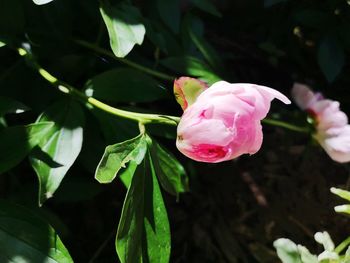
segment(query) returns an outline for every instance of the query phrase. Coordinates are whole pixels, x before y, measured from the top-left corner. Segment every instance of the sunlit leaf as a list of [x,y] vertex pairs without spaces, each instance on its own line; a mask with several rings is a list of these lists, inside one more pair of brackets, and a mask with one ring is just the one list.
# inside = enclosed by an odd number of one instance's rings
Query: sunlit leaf
[[153,140],[153,145],[151,149],[152,158],[153,160],[156,173],[163,188],[169,193],[177,196],[181,193],[185,192],[189,190],[188,183],[188,179],[185,170],[181,164],[177,161],[173,155],[162,147],[157,143]]
[[21,162],[29,153],[35,146],[39,144],[42,138],[48,134],[50,130],[53,126],[53,122],[42,122],[44,123],[32,124],[25,126],[16,126],[12,127],[4,128],[0,130],[0,174],[12,168]]
[[117,5],[113,5],[106,0],[101,1],[100,11],[107,28],[110,40],[110,45],[116,57],[124,57],[131,51],[135,44],[141,45],[143,41],[145,33],[145,27],[141,21],[141,15],[139,11],[134,7],[126,3],[122,3]]
[[136,172],[133,177],[125,199],[120,222],[118,228],[116,240],[116,247],[119,258],[122,263],[147,262],[169,262],[170,252],[170,231],[168,219],[162,196],[157,179],[150,154],[148,152],[145,159],[137,168]]
[[4,201],[0,201],[0,262],[27,263],[38,263],[42,262],[49,263],[74,263],[68,251],[53,228],[43,219],[35,214],[30,210]]
[[80,106],[77,102],[71,101],[61,101],[57,102],[49,108],[41,115],[37,121],[39,123],[49,121],[53,121],[55,124],[41,141],[39,145],[40,150],[33,152],[30,157],[31,163],[38,176],[39,182],[39,203],[42,204],[46,199],[51,198],[53,194],[59,186],[70,167],[72,166],[79,154],[82,146],[83,136],[84,114]]
[[96,170],[95,176],[96,180],[102,183],[108,183],[112,182],[118,173],[121,168],[125,168],[127,163],[134,160],[138,164],[140,164],[144,157],[147,147],[145,136],[141,133],[140,135],[132,139],[119,143],[113,145],[107,146],[100,162]]

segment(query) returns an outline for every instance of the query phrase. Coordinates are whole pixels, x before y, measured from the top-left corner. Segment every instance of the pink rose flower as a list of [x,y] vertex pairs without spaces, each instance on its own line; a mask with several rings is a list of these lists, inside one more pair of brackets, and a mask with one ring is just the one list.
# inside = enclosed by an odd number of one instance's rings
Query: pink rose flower
[[[188,157],[197,161],[215,163],[233,159],[243,154],[255,154],[260,148],[263,140],[262,127],[260,121],[265,118],[270,108],[271,101],[276,98],[287,104],[291,103],[288,98],[276,90],[266,87],[253,84],[233,84],[223,81],[219,81],[203,91],[192,104],[188,105],[180,121],[177,131],[177,141],[176,143],[178,150]],[[178,85],[175,89],[179,89]]]
[[306,85],[295,83],[292,89],[292,96],[299,107],[307,111],[312,118],[314,119],[316,131],[313,136],[333,160],[341,163],[350,161],[350,126],[348,123],[348,119],[346,114],[340,110],[340,106],[339,102],[327,99],[324,98],[321,93],[315,93]]

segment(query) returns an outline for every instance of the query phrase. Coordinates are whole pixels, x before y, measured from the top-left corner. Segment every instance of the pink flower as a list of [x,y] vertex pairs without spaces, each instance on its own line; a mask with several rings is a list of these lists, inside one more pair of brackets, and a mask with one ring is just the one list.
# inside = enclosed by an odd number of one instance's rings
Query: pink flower
[[340,110],[340,106],[339,102],[323,98],[323,96],[319,93],[315,93],[306,85],[295,83],[292,90],[292,95],[297,105],[302,109],[306,110],[313,119],[314,119],[316,131],[313,136],[319,143],[333,160],[341,163],[350,161],[350,126],[348,123],[348,119],[346,114]]
[[291,103],[288,98],[276,90],[266,87],[253,84],[233,84],[223,81],[219,81],[203,91],[196,99],[193,103],[188,105],[180,121],[177,131],[178,136],[176,144],[179,151],[188,157],[197,161],[213,163],[220,162],[233,159],[243,154],[254,154],[260,149],[263,139],[262,128],[260,121],[265,118],[270,108],[271,101],[276,98],[287,104]]

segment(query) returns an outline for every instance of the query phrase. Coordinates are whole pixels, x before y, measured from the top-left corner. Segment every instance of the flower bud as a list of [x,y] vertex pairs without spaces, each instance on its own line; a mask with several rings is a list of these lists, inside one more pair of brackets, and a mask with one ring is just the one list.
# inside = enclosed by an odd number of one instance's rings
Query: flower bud
[[262,127],[260,121],[265,118],[270,108],[270,103],[275,97],[288,105],[290,102],[288,98],[276,90],[267,87],[251,84],[231,84],[224,81],[220,81],[215,83],[210,87],[202,92],[191,105],[186,108],[178,126],[177,133],[177,141],[176,143],[178,150],[188,157],[197,161],[213,163],[220,162],[233,159],[243,154],[255,154],[260,148],[263,140]]

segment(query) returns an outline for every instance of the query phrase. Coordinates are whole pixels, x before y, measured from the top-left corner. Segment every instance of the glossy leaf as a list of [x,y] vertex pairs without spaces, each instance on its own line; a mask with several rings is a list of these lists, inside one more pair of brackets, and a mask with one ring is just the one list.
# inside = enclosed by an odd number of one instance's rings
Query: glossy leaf
[[28,209],[12,204],[8,203],[4,201],[0,201],[0,262],[27,263],[35,262],[58,263],[73,263],[72,259],[64,245],[55,231],[45,220],[38,216]]
[[166,90],[159,85],[159,83],[149,76],[137,70],[126,68],[117,68],[102,73],[94,77],[87,82],[85,86],[85,93],[89,96],[109,101],[118,102],[148,102],[163,98],[167,95]]
[[53,127],[53,123],[49,122],[42,122],[44,123],[32,124],[25,126],[17,126],[5,128],[0,130],[0,173],[6,172],[8,170],[14,167],[22,161],[29,153],[35,146],[39,144],[41,140],[49,131]]
[[290,240],[288,239],[282,238],[277,240],[273,243],[273,244],[277,251],[277,256],[281,259],[282,263],[303,263],[301,260],[299,252],[296,244]]
[[154,165],[157,176],[163,188],[169,193],[173,195],[177,196],[181,193],[185,192],[189,190],[188,182],[188,178],[184,168],[176,159],[173,155],[154,141],[153,142],[151,152]]
[[209,84],[211,84],[221,79],[215,74],[210,67],[200,60],[194,57],[188,56],[183,57],[171,57],[161,60],[160,63],[164,66],[180,74],[190,76],[198,77],[203,80]]
[[174,33],[178,33],[179,31],[181,17],[180,6],[180,1],[178,0],[166,0],[168,1],[161,0],[157,0],[157,7],[159,14],[161,18],[164,22]]
[[29,110],[29,108],[23,104],[12,99],[5,97],[0,97],[0,116],[2,116],[8,113],[22,113],[28,110]]
[[144,135],[140,133],[140,135],[132,139],[119,143],[113,145],[107,146],[100,162],[96,170],[95,179],[101,183],[108,183],[112,182],[117,175],[120,169],[125,167],[128,162],[134,161],[139,165],[144,158],[147,147],[146,139]]
[[145,33],[145,26],[141,23],[142,18],[140,12],[134,7],[128,4],[124,3],[118,5],[112,6],[107,0],[101,1],[100,11],[103,19],[106,25],[108,32],[110,41],[110,45],[116,57],[124,57],[131,51],[135,44],[141,45],[143,41]]
[[213,2],[214,1],[208,0],[191,0],[191,1],[193,4],[195,6],[203,11],[204,11],[215,16],[220,17],[222,16],[220,12],[218,11]]
[[43,5],[51,2],[54,0],[33,0],[34,3],[38,5]]
[[160,262],[165,263],[169,262],[170,252],[170,231],[168,219],[162,196],[157,179],[150,154],[147,153],[145,160],[139,165],[133,178],[125,199],[122,212],[121,219],[119,223],[116,240],[116,247],[119,258],[122,263],[148,262],[153,263]]
[[55,124],[41,141],[39,145],[41,151],[36,151],[32,153],[30,158],[32,166],[36,172],[39,180],[39,203],[42,204],[46,199],[51,198],[63,179],[70,167],[72,166],[79,154],[82,146],[83,136],[84,114],[79,104],[74,101],[64,101],[66,100],[57,102],[49,108],[38,118],[37,123],[49,121],[53,121]]
[[318,51],[318,62],[321,69],[326,78],[329,82],[333,82],[340,73],[345,63],[345,53],[343,49],[339,44],[335,38],[329,37],[325,37],[321,42]]

